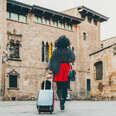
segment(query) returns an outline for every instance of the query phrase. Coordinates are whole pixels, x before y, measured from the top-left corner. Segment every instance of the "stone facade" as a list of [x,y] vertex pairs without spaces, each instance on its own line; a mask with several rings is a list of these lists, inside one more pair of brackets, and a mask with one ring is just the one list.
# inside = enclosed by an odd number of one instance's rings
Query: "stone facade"
[[0,13],[1,11],[0,16],[0,99],[2,99],[1,95],[2,97],[4,94],[4,66],[2,64],[3,60],[2,60],[5,55],[6,45],[7,40],[6,35],[7,37],[6,30],[6,0],[0,0]]
[[[92,91],[91,89],[91,94],[95,100],[115,100],[116,98],[116,70],[116,45],[115,40],[113,44],[102,49],[90,55],[91,62],[91,66],[89,67],[91,67],[90,71],[91,79],[92,83],[91,81],[91,85]],[[102,70],[103,74],[102,75],[102,79],[96,79],[96,71],[95,64],[99,62],[102,62]],[[109,42],[109,39],[108,40]]]
[[[0,88],[3,92],[3,96],[5,100],[17,100],[36,99],[38,93],[41,88],[41,82],[45,79],[46,73],[45,69],[49,62],[42,62],[42,42],[46,43],[46,42],[50,43],[50,42],[54,43],[57,38],[62,35],[66,35],[70,39],[71,43],[71,47],[73,47],[76,58],[76,60],[73,66],[76,71],[76,81],[71,83],[72,97],[78,99],[85,99],[90,97],[90,90],[87,89],[87,80],[91,80],[90,73],[90,59],[89,54],[95,51],[101,47],[100,34],[100,23],[104,21],[108,20],[108,18],[97,13],[85,7],[81,7],[68,10],[61,13],[40,7],[36,6],[31,6],[23,4],[19,2],[12,4],[13,0],[7,0],[7,6],[7,10],[2,11],[4,15],[0,14],[1,19],[0,22],[0,29],[5,25],[4,30],[0,31],[4,36],[4,41],[1,42],[1,45],[4,45],[3,49],[1,52],[1,56],[3,56],[3,50],[7,51],[7,61],[3,62],[1,57],[1,78],[0,76],[1,84],[0,82],[1,88]],[[12,41],[14,42],[13,45],[19,45],[19,58],[11,58],[11,49]],[[89,23],[88,18],[89,14],[84,12],[89,11],[88,13],[95,15]],[[40,13],[43,23],[37,22],[35,19],[36,16],[40,17]],[[15,84],[16,87],[12,87],[11,80],[16,77]],[[55,27],[53,19],[58,21],[58,23]],[[49,23],[46,19],[45,21],[45,17],[49,18]],[[0,4],[0,9],[3,10],[3,8]],[[0,0],[5,6],[6,4],[1,0]],[[83,13],[85,17],[83,19],[82,15]],[[65,25],[63,29],[61,24]],[[70,25],[72,26],[72,29],[69,29]],[[69,22],[68,29],[66,27]],[[16,13],[19,13],[18,18]],[[97,22],[95,25],[95,19]],[[7,18],[5,17],[7,13]],[[17,9],[13,10],[12,8]],[[80,8],[82,12],[80,12]],[[3,35],[2,38],[3,40]]]
[[[97,25],[95,25],[94,20],[94,18],[91,19],[91,22],[88,22],[88,16],[87,14],[84,18],[85,20],[79,25],[80,29],[79,27],[80,31],[79,34],[80,36],[78,40],[78,44],[79,50],[77,51],[79,55],[78,65],[77,64],[78,76],[79,74],[78,78],[79,90],[80,91],[79,94],[80,98],[86,99],[87,96],[88,98],[87,83],[87,79],[91,79],[90,74],[90,64],[91,60],[90,59],[89,54],[92,53],[97,50],[100,49],[101,46],[99,45],[101,44],[100,37],[100,21],[97,21]],[[80,15],[79,10],[77,10],[79,7],[76,8],[67,10],[68,11],[64,11],[64,13],[78,17],[81,17],[81,13]],[[85,41],[83,38],[83,33],[86,33],[87,38]],[[82,93],[84,94],[81,94]]]
[[106,40],[101,41],[101,48],[104,48],[113,44],[116,43],[116,37],[114,35],[114,37],[106,39]]

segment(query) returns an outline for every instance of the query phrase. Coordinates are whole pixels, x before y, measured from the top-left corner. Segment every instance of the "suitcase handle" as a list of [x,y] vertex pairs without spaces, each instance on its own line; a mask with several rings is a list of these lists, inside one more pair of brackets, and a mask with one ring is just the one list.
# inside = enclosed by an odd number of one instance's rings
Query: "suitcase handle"
[[[53,73],[50,80],[51,84],[51,89],[50,87],[51,91],[53,88],[52,84],[53,86]],[[46,87],[46,82],[45,80],[44,87],[44,91]]]

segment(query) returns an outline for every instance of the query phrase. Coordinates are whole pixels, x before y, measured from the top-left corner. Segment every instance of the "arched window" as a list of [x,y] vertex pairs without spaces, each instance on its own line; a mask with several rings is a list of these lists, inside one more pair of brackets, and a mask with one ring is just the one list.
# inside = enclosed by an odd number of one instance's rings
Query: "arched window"
[[87,35],[84,31],[83,33],[83,40],[86,40],[87,39]]
[[42,54],[41,59],[42,62],[47,62],[51,59],[53,48],[52,42],[48,42],[50,43],[46,42],[46,44],[43,40],[42,42],[41,51],[42,49],[41,53],[42,51],[41,56]]
[[43,40],[42,43],[42,61],[43,63],[45,58],[44,57],[44,45],[45,47]]
[[50,61],[49,60],[49,46],[48,42],[46,42],[45,51],[46,58],[46,62]]
[[91,80],[89,79],[87,79],[87,91],[90,91],[91,89]]
[[96,62],[94,65],[96,70],[96,80],[102,80],[103,76],[103,65],[102,61],[98,61],[100,62]]
[[49,46],[49,61],[51,59],[52,53],[52,43],[50,41]]

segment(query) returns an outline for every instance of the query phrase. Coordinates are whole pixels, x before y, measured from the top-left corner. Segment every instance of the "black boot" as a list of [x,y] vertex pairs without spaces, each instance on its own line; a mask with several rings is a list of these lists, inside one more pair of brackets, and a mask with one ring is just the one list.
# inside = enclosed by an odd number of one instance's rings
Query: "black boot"
[[60,109],[63,110],[64,110],[65,106],[64,108],[64,102],[66,101],[62,100],[60,102]]

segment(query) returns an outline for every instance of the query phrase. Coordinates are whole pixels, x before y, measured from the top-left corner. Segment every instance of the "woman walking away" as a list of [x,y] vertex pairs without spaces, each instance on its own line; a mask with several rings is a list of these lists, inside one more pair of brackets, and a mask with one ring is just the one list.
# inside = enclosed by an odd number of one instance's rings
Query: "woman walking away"
[[74,62],[75,60],[75,56],[73,52],[74,51],[71,51],[69,47],[70,47],[70,43],[69,39],[66,36],[62,35],[64,36],[60,36],[55,42],[55,49],[52,54],[52,56],[50,60],[48,68],[50,73],[51,72],[52,72],[54,76],[53,81],[56,82],[57,90],[57,95],[60,101],[60,109],[63,110],[64,110],[65,106],[64,105],[67,95],[67,90],[69,86],[69,83],[67,75],[69,70],[71,67],[70,63]]

